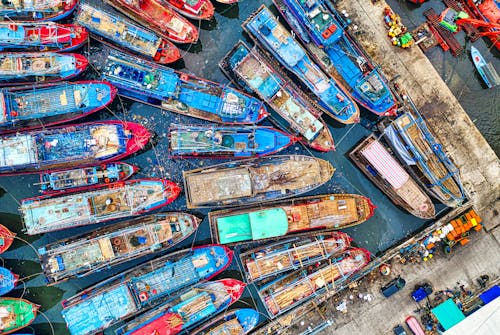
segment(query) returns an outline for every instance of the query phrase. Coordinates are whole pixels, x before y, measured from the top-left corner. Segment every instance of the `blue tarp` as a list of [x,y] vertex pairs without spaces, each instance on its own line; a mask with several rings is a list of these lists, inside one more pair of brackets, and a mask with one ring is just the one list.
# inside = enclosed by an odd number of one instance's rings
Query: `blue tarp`
[[384,134],[387,138],[392,144],[394,148],[399,153],[400,157],[404,160],[407,165],[414,165],[417,163],[416,162],[412,156],[408,151],[405,146],[401,141],[398,136],[396,130],[391,126],[387,126],[384,130]]
[[500,287],[497,285],[495,285],[488,290],[483,293],[479,296],[482,301],[486,304],[487,304],[494,300],[498,297],[500,296]]
[[431,310],[432,314],[436,317],[445,330],[449,329],[460,322],[465,319],[465,317],[461,310],[460,310],[452,299],[447,300]]

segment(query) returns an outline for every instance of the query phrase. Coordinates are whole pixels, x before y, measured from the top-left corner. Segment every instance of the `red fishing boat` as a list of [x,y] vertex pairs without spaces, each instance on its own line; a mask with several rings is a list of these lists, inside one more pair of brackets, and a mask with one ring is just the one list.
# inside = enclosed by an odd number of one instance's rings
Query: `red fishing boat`
[[238,0],[215,0],[218,2],[224,4],[233,4],[238,2]]
[[167,5],[186,17],[197,20],[209,20],[213,18],[214,12],[214,7],[210,0],[162,0],[163,4]]
[[500,50],[500,34],[499,29],[495,28],[495,24],[500,24],[500,4],[494,0],[484,0],[480,1],[474,0],[462,0],[462,2],[466,2],[467,6],[466,9],[468,14],[480,20],[488,21],[492,25],[483,24],[480,26],[482,31],[482,35],[488,37],[497,49]]
[[4,226],[0,224],[0,254],[4,252],[9,248],[13,241],[16,234],[12,232],[7,228]]
[[163,5],[157,0],[106,0],[107,3],[139,23],[151,29],[163,37],[177,43],[195,43],[198,39],[198,32],[196,27],[169,7]]

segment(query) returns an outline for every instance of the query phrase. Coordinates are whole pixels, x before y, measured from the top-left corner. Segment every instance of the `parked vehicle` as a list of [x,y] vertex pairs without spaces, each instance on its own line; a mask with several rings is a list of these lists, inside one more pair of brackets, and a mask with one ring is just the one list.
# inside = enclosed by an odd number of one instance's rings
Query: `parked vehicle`
[[393,333],[396,335],[407,335],[406,331],[405,330],[402,325],[397,325],[397,326],[393,328]]
[[405,280],[398,276],[399,277],[395,278],[389,282],[381,288],[381,293],[387,298],[398,292],[400,290],[405,286],[406,282]]

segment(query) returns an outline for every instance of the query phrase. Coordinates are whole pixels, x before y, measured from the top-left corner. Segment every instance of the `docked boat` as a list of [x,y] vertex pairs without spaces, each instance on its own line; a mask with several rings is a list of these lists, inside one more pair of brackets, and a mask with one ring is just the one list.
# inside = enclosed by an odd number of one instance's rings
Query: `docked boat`
[[[349,91],[356,102],[377,115],[382,116],[395,115],[397,110],[396,100],[382,75],[357,44],[344,30],[346,25],[336,11],[332,12],[325,6],[323,1],[319,0],[308,1],[286,0],[273,0],[279,11],[301,40],[317,64],[321,66],[326,73],[339,80]],[[300,31],[306,31],[308,35],[304,36]]]
[[0,22],[0,51],[13,51],[21,49],[25,51],[68,51],[73,50],[81,46],[88,41],[88,33],[85,28],[72,24],[59,24],[52,22]]
[[71,14],[78,4],[78,0],[48,0],[22,1],[8,0],[0,2],[0,15],[4,20],[13,21],[56,21],[64,18]]
[[360,195],[352,194],[327,194],[306,197],[250,208],[241,208],[213,211],[209,213],[209,223],[213,242],[224,244],[239,244],[272,240],[288,237],[310,235],[312,232],[338,230],[361,224],[373,216],[375,206],[371,203],[370,199]]
[[0,267],[0,296],[7,294],[9,292],[14,289],[17,284],[19,277],[18,275],[3,267]]
[[243,269],[248,282],[258,281],[285,272],[300,269],[312,264],[324,261],[349,248],[352,240],[346,233],[340,232],[314,234],[306,237],[297,237],[277,242],[273,244],[257,247],[240,253],[240,258],[243,265]]
[[242,335],[249,334],[257,325],[259,321],[259,313],[253,309],[244,308],[242,309],[237,309],[228,311],[224,314],[204,324],[190,333],[192,335]]
[[144,148],[148,142],[151,135],[146,128],[136,123],[113,120],[101,121],[61,126],[21,133],[0,136],[0,175],[35,172],[47,170],[65,169],[77,166],[89,166],[118,160],[134,153]]
[[74,120],[88,115],[104,108],[112,102],[116,94],[117,90],[107,82],[95,81],[83,81],[79,82],[70,82],[47,84],[38,84],[20,87],[14,87],[0,88],[0,134],[36,128],[40,128]]
[[161,0],[162,4],[170,7],[179,13],[186,17],[196,20],[210,20],[213,18],[215,9],[213,5],[210,0]]
[[168,39],[176,43],[196,43],[199,35],[197,28],[191,23],[171,8],[161,3],[162,0],[104,0],[109,4],[121,12],[142,25],[151,29],[164,38]]
[[415,181],[404,169],[397,160],[388,151],[383,144],[378,141],[373,134],[364,140],[349,153],[349,157],[364,174],[383,192],[391,199],[393,203],[403,208],[413,215],[423,219],[430,219],[435,217],[435,207],[428,195],[422,190]]
[[94,334],[107,328],[118,322],[156,307],[179,291],[202,281],[211,279],[229,266],[232,260],[233,252],[226,247],[215,245],[207,245],[183,250],[153,259],[103,281],[89,288],[62,302],[63,306],[62,315],[71,334],[76,335]]
[[266,202],[292,197],[312,190],[322,185],[331,179],[335,170],[328,161],[309,156],[297,155],[282,155],[224,163],[208,167],[183,172],[187,206],[188,208],[211,207],[227,207]]
[[185,73],[132,57],[110,49],[102,68],[102,78],[108,81],[118,88],[120,94],[132,99],[145,102],[173,112],[214,122],[225,123],[257,123],[268,115],[263,102],[229,86],[213,82]]
[[13,242],[14,238],[16,234],[12,232],[6,227],[5,226],[0,224],[0,254],[4,252],[10,247]]
[[486,37],[488,37],[493,44],[497,50],[500,50],[500,39],[498,31],[500,29],[495,28],[495,24],[500,24],[500,3],[496,0],[465,0],[467,5],[464,9],[467,9],[472,16],[480,20],[485,21],[491,23],[490,25],[481,25],[481,29]]
[[177,212],[159,213],[126,220],[115,224],[109,225],[94,231],[52,243],[38,249],[38,253],[43,272],[49,285],[56,284],[74,277],[81,277],[89,275],[118,264],[151,254],[165,251],[190,236],[198,227],[201,220],[190,214]]
[[448,207],[456,207],[463,203],[466,197],[460,179],[459,171],[442,150],[442,146],[437,142],[420,115],[415,111],[415,116],[410,112],[406,112],[389,124],[379,123],[379,127],[397,155],[400,159],[409,169],[409,171],[420,184],[421,187]]
[[66,194],[46,195],[25,199],[21,201],[20,211],[27,234],[31,235],[103,222],[116,219],[143,214],[167,205],[176,199],[181,191],[180,187],[171,181],[162,179],[139,179],[113,183],[106,186],[89,186],[85,192]]
[[174,335],[187,331],[197,325],[224,311],[241,297],[246,285],[241,281],[234,279],[220,279],[222,280],[203,282],[181,292],[166,303],[159,306],[152,311],[139,316],[116,331],[117,335]]
[[169,129],[169,150],[171,156],[222,158],[246,158],[259,157],[276,153],[290,146],[295,142],[295,138],[281,131],[270,127],[256,126],[224,126],[212,125],[206,126],[172,125]]
[[42,193],[66,192],[69,191],[81,191],[92,185],[105,184],[122,181],[129,179],[134,173],[138,171],[138,167],[122,162],[113,162],[95,166],[86,167],[71,169],[66,169],[46,172],[40,175],[40,182],[36,184],[40,185]]
[[2,335],[6,334],[10,334],[31,324],[35,319],[40,306],[32,303],[24,299],[18,298],[1,297],[0,300],[0,332]]
[[286,128],[300,136],[303,142],[315,150],[324,151],[334,150],[334,140],[328,127],[321,117],[323,111],[311,103],[298,87],[293,84],[292,80],[279,70],[279,66],[273,66],[260,52],[257,48],[251,50],[244,42],[239,41],[221,61],[219,65],[226,75],[243,87],[247,87],[270,105],[274,110],[286,123]]
[[174,62],[180,59],[181,55],[179,50],[174,44],[151,31],[147,30],[127,19],[117,14],[109,12],[97,7],[92,6],[88,3],[84,3],[79,6],[77,14],[75,16],[75,21],[86,28],[91,32],[93,37],[103,42],[113,44],[121,48],[131,51],[161,64],[166,64]]
[[474,64],[480,75],[483,80],[489,88],[491,88],[500,85],[500,77],[493,66],[491,62],[488,64],[480,53],[478,49],[471,45],[471,54]]
[[77,54],[61,54],[53,52],[37,53],[0,53],[0,86],[20,84],[35,82],[66,80],[75,77],[85,70],[88,64],[88,60],[84,56]]
[[280,64],[294,74],[306,87],[312,91],[319,100],[320,105],[328,111],[328,115],[340,122],[347,124],[359,122],[359,110],[348,92],[332,79],[327,77],[317,65],[313,62],[304,49],[291,35],[286,29],[269,10],[264,4],[259,9],[250,16],[242,25],[243,29],[259,44],[278,60]]
[[344,252],[341,257],[329,259],[314,267],[310,267],[307,271],[299,270],[284,275],[278,279],[273,281],[259,288],[258,292],[271,318],[273,318],[329,290],[335,290],[335,287],[348,280],[349,276],[362,269],[370,260],[370,252],[361,248],[353,248]]

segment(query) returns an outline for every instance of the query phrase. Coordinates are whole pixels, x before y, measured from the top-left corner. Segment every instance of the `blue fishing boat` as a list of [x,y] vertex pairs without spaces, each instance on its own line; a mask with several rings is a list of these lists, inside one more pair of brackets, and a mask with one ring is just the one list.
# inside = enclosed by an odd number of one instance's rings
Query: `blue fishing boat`
[[133,99],[151,104],[176,113],[220,123],[256,123],[263,119],[267,114],[266,108],[263,102],[236,89],[182,72],[177,71],[143,60],[138,59],[114,50],[109,50],[102,71],[102,78],[109,81],[118,88],[120,94]]
[[249,334],[257,325],[259,321],[259,313],[255,310],[246,308],[244,309],[237,309],[229,311],[222,315],[208,322],[204,325],[196,329],[189,334],[193,335],[235,335],[233,334],[242,335]]
[[[328,127],[321,117],[323,110],[317,105],[311,102],[300,89],[295,86],[290,78],[286,77],[284,73],[279,70],[279,66],[270,64],[257,48],[251,49],[240,40],[220,62],[219,66],[226,75],[240,86],[256,94],[270,105],[283,121],[287,130],[300,135],[303,142],[315,150],[324,151],[334,150],[334,140]],[[282,126],[283,122],[275,122]]]
[[200,283],[178,294],[166,303],[159,306],[152,311],[139,316],[116,331],[117,335],[173,335],[187,331],[196,325],[216,315],[225,310],[240,298],[245,288],[245,283],[235,279],[229,278],[210,282],[206,282]]
[[[340,74],[339,80],[343,80],[355,100],[365,108],[380,116],[395,115],[397,109],[396,101],[380,71],[375,67],[357,44],[344,30],[347,25],[337,12],[331,12],[324,4],[324,0],[273,0],[276,6],[308,50],[316,62],[330,75]],[[309,36],[305,38],[301,31],[307,31]]]
[[138,54],[161,64],[166,64],[174,62],[181,58],[180,51],[173,43],[117,14],[106,11],[98,7],[94,7],[88,3],[81,3],[74,20],[89,30],[94,38],[106,43],[110,42],[115,45],[121,48],[132,51]]
[[281,131],[270,127],[256,126],[227,126],[209,125],[205,126],[173,125],[169,129],[170,155],[175,156],[182,156],[218,158],[224,157],[229,158],[246,158],[259,157],[276,153],[286,148],[295,142],[295,138]]
[[0,89],[0,133],[5,133],[44,127],[73,120],[84,117],[105,107],[111,103],[116,94],[116,89],[107,82],[95,81],[84,81],[80,82],[69,82],[53,84],[38,84],[22,87],[13,87]]
[[480,53],[478,49],[471,45],[471,54],[474,64],[480,75],[483,80],[489,88],[491,88],[500,85],[500,77],[491,63],[487,63],[483,57]]
[[88,41],[88,33],[86,29],[77,25],[71,24],[59,24],[52,22],[0,22],[0,51],[20,50],[29,51],[68,51],[73,50],[81,46]]
[[88,166],[105,163],[123,158],[143,148],[147,143],[151,135],[146,128],[136,123],[113,120],[103,121],[61,126],[27,132],[19,132],[15,134],[0,136],[0,175],[33,172],[81,166]]
[[359,122],[359,110],[348,92],[332,79],[327,77],[322,71],[311,59],[306,52],[269,10],[265,5],[263,5],[245,21],[242,26],[245,31],[249,33],[256,43],[260,44],[282,64],[286,68],[291,72],[308,88],[316,95],[322,107],[326,109],[331,117],[342,123],[350,123]]
[[19,278],[19,276],[18,275],[13,273],[9,270],[3,267],[0,267],[0,296],[7,294],[9,292],[14,289],[16,285]]
[[0,86],[13,85],[22,83],[26,83],[46,81],[55,81],[66,80],[74,77],[81,73],[87,67],[88,63],[87,59],[83,56],[78,54],[61,54],[53,52],[39,53],[0,53]]
[[26,1],[4,0],[0,2],[0,16],[6,20],[15,21],[54,21],[62,19],[71,14],[78,4],[78,0],[46,0]]
[[232,260],[233,252],[226,247],[215,245],[206,245],[176,252],[151,260],[103,281],[62,302],[63,306],[62,315],[71,334],[76,335],[94,334],[105,329],[122,320],[156,307],[177,292],[189,286],[214,277],[228,267]]
[[429,130],[421,115],[415,110],[412,112],[408,111],[397,118],[391,124],[380,123],[379,127],[401,162],[407,166],[410,173],[428,193],[449,207],[456,207],[460,205],[465,201],[466,197],[460,178],[459,170],[451,161],[442,150],[442,146],[436,140]]

